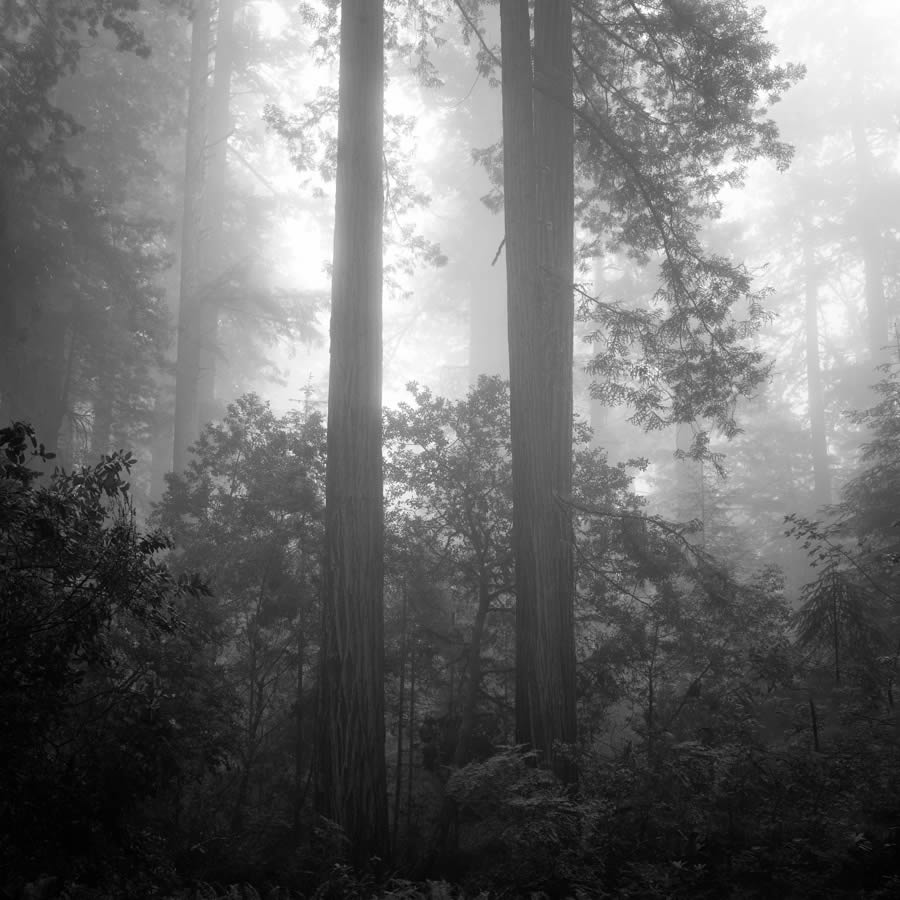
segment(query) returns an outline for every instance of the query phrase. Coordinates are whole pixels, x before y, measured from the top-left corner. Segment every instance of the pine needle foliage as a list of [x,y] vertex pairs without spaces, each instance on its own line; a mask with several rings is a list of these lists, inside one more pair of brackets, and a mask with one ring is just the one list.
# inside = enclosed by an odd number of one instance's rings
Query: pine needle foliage
[[842,676],[849,667],[870,665],[886,648],[885,633],[883,625],[884,610],[871,593],[863,589],[838,562],[831,561],[824,568],[817,579],[803,588],[802,604],[796,616],[797,639],[800,645],[830,658],[835,684],[841,684]]

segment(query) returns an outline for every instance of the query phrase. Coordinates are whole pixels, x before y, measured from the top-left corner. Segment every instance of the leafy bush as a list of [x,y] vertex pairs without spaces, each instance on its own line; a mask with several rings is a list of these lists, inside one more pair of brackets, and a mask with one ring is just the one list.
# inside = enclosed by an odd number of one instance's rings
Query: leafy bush
[[128,453],[105,455],[96,465],[44,476],[29,466],[30,458],[50,459],[29,426],[18,423],[0,430],[0,497],[0,719],[5,724],[0,754],[0,868],[12,888],[46,873],[89,883],[129,869],[136,858],[145,857],[145,870],[166,878],[172,870],[158,844],[150,807],[202,769],[217,764],[226,742],[227,716],[221,714],[226,691],[203,659],[203,632],[186,628],[185,613],[204,600],[204,585],[187,575],[177,580],[156,557],[169,544],[159,532],[143,532],[137,527],[126,477],[134,461]]
[[317,604],[324,480],[325,429],[319,415],[278,417],[256,395],[248,394],[231,403],[222,421],[208,424],[191,450],[191,460],[185,472],[167,477],[167,489],[152,518],[174,542],[169,564],[175,572],[200,571],[213,596],[216,620],[215,647],[216,667],[235,699],[228,764],[187,797],[180,822],[181,868],[194,877],[210,881],[264,880],[274,870],[294,867],[300,821],[309,785],[313,702],[309,686],[313,680],[310,647],[317,637]]

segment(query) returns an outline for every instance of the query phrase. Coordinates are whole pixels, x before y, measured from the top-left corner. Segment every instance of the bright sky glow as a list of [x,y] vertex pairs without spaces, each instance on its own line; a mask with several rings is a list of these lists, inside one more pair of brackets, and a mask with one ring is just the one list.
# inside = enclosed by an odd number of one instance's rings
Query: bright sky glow
[[259,15],[261,37],[266,38],[271,38],[282,32],[289,22],[289,18],[283,6],[273,0],[254,0],[252,5]]
[[[436,241],[459,226],[459,205],[452,194],[470,186],[449,185],[446,169],[448,155],[459,154],[459,172],[470,166],[469,147],[448,110],[451,100],[459,100],[466,114],[466,99],[448,97],[446,93],[420,88],[398,64],[388,85],[385,102],[389,111],[415,117],[417,123],[408,141],[415,163],[412,175],[416,186],[434,197],[431,207],[410,218],[418,232]],[[424,293],[443,275],[439,272],[421,271],[403,281],[401,292],[410,292],[412,299],[385,294],[385,401],[391,403],[403,395],[403,383],[412,378],[428,384],[436,385],[442,366],[461,363],[451,350],[443,359],[444,344],[425,356],[421,351],[426,339],[420,328]],[[333,195],[317,201],[317,214],[286,212],[279,230],[278,245],[284,248],[278,282],[298,288],[331,291],[325,268],[331,256]],[[275,391],[276,404],[299,395],[299,387],[313,371],[316,382],[324,385],[327,379],[327,313],[320,320],[326,343],[319,347],[297,346],[283,364],[289,382],[283,391]],[[775,3],[769,19],[772,40],[783,47],[780,58],[809,64],[807,83],[814,84],[821,76],[820,67],[833,68],[831,56],[820,59],[803,58],[813,39],[785,30],[784,10]],[[752,170],[747,189],[727,191],[725,219],[764,228],[761,217],[766,198],[755,188],[757,173]],[[286,108],[296,109],[322,85],[336,83],[337,67],[307,66],[293,84],[279,83]],[[278,140],[269,134],[265,153],[273,167],[270,181],[287,196],[299,197],[301,209],[310,201],[302,195],[301,176],[292,169]],[[847,331],[850,306],[839,294],[855,290],[844,283],[821,294],[820,316],[823,335],[836,337]],[[264,37],[275,36],[284,29],[289,19],[281,6],[271,0],[251,0],[260,17]],[[860,13],[864,17],[897,13],[896,0],[860,0]],[[762,270],[768,259],[751,260],[766,280],[777,273]],[[760,167],[761,184],[772,179],[770,163]],[[789,139],[794,122],[789,115],[781,125]],[[465,337],[465,322],[461,311],[458,337]],[[795,353],[785,363],[793,366],[803,363]],[[396,252],[387,250],[385,263],[396,262]],[[787,103],[772,107],[776,119]],[[858,273],[848,272],[842,282],[855,279]],[[882,44],[884,36],[872,35],[872,40]],[[459,300],[461,309],[467,300],[463,296]],[[792,304],[803,298],[790,297]]]

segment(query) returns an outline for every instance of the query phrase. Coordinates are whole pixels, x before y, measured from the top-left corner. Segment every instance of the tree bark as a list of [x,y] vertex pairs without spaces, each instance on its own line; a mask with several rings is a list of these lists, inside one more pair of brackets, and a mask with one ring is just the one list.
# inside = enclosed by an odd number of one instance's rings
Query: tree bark
[[814,483],[813,499],[817,509],[830,504],[832,499],[831,476],[828,455],[823,386],[820,362],[818,313],[818,285],[819,277],[815,260],[812,234],[806,231],[803,236],[803,260],[805,288],[805,319],[807,392],[810,423],[810,433]]
[[197,407],[200,426],[219,416],[216,400],[216,376],[218,352],[218,329],[219,309],[215,285],[225,274],[228,262],[223,253],[225,246],[225,221],[227,210],[227,193],[226,184],[228,140],[232,127],[230,111],[231,85],[234,67],[234,36],[235,0],[219,0],[215,32],[215,58],[213,82],[209,95],[209,144],[206,165],[201,272],[201,292],[198,305],[198,386]]
[[389,833],[386,779],[383,680],[383,494],[381,393],[382,331],[382,190],[384,36],[383,3],[372,0],[342,0],[337,171],[328,417],[321,685],[318,811],[340,824],[349,839],[354,861],[363,864],[372,854],[387,858]]
[[557,498],[570,493],[572,460],[573,220],[573,140],[571,39],[571,5],[563,0],[537,0],[535,11],[535,72],[533,80],[528,0],[500,0],[503,61],[504,186],[509,324],[512,458],[514,507],[513,538],[516,561],[517,626],[516,741],[532,746],[565,782],[574,783],[577,773],[559,744],[573,744],[576,738],[574,619],[574,579],[571,520]]
[[182,224],[176,370],[173,469],[178,474],[186,468],[189,447],[199,436],[198,394],[201,330],[200,300],[202,208],[204,195],[207,89],[210,36],[210,0],[195,0],[193,10],[187,120],[183,216]]
[[[396,763],[391,847],[395,859],[397,854],[402,783],[403,752],[404,730],[403,725],[404,719],[406,662],[408,653],[407,618],[408,598],[408,588],[404,586],[402,597],[401,624],[401,646],[397,724]],[[410,734],[413,730],[413,723],[410,719]]]
[[468,760],[472,735],[474,731],[475,715],[482,678],[482,661],[481,657],[485,628],[490,606],[489,574],[483,564],[479,573],[478,595],[478,604],[471,639],[469,643],[464,689],[462,693],[462,706],[459,731],[454,752],[454,765],[463,766]]
[[857,233],[864,269],[864,289],[867,315],[869,355],[873,366],[885,361],[885,347],[890,342],[888,307],[885,296],[884,278],[883,238],[877,212],[880,200],[878,187],[875,176],[875,164],[869,144],[863,117],[864,102],[859,73],[853,73],[853,99],[850,126],[858,184],[857,209],[858,226]]
[[110,448],[114,418],[113,414],[114,400],[108,377],[101,374],[103,381],[98,390],[98,396],[93,399],[93,419],[91,431],[91,457],[96,460],[102,454],[109,452]]
[[[305,742],[304,725],[304,686],[305,632],[301,623],[297,630],[296,646],[297,658],[295,697],[295,738],[294,781],[294,810],[293,823],[295,836],[300,837],[302,824],[302,812],[305,795],[304,787],[303,748]],[[302,598],[299,605],[302,611],[303,603]]]
[[406,816],[406,833],[408,837],[411,833],[412,825],[412,797],[415,771],[416,711],[416,643],[413,636],[410,640],[409,658],[410,670],[409,699],[409,731],[407,761],[407,793]]
[[15,365],[17,321],[16,311],[17,301],[14,279],[16,272],[12,228],[12,190],[13,180],[7,170],[0,171],[0,416],[5,424],[12,419],[14,380],[16,369]]

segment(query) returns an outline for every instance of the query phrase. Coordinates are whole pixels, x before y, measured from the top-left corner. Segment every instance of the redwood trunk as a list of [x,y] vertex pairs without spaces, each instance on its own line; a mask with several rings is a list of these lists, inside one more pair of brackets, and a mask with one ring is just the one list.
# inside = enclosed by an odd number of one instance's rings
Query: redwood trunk
[[533,746],[565,781],[575,781],[575,770],[557,746],[576,742],[574,625],[573,620],[574,582],[571,520],[558,498],[571,493],[572,439],[573,122],[572,115],[571,6],[563,0],[537,0],[535,11],[535,71],[533,80],[528,0],[501,0],[501,37],[503,52],[504,183],[509,323],[512,458],[514,503],[513,536],[516,560],[517,620],[516,741]]
[[202,206],[204,191],[204,160],[206,144],[206,113],[208,62],[210,38],[210,0],[195,0],[192,21],[191,60],[188,96],[183,217],[182,224],[176,371],[173,470],[179,474],[186,468],[189,447],[199,435],[198,385],[199,377],[201,318],[200,311],[200,251]]
[[364,863],[372,854],[387,858],[389,830],[386,781],[383,679],[383,500],[381,396],[382,327],[382,188],[384,35],[383,3],[372,0],[342,0],[337,175],[328,416],[322,649],[318,802],[320,812],[340,824],[349,840],[355,862]]
[[811,234],[805,233],[803,240],[805,299],[806,365],[811,447],[814,482],[814,501],[817,508],[831,503],[831,476],[828,456],[823,387],[819,351],[818,300],[818,276]]
[[881,201],[875,176],[875,164],[869,144],[863,117],[864,101],[858,73],[853,74],[853,105],[850,126],[858,184],[857,216],[858,224],[858,237],[864,269],[864,286],[867,315],[869,352],[873,366],[884,361],[884,349],[890,340],[888,308],[885,296],[884,281],[883,239],[877,211]]
[[478,593],[478,604],[468,651],[465,686],[462,692],[462,708],[459,731],[454,752],[454,764],[461,767],[468,761],[472,736],[474,732],[475,719],[482,678],[482,647],[487,619],[490,609],[490,587],[489,574],[482,564],[479,576]]
[[215,61],[213,83],[209,97],[209,141],[205,190],[201,290],[198,307],[198,386],[197,407],[200,426],[220,415],[216,400],[216,375],[218,352],[218,327],[219,313],[217,284],[226,272],[228,261],[223,252],[226,248],[225,222],[227,211],[227,195],[226,184],[228,139],[232,128],[230,111],[231,85],[234,67],[234,36],[235,0],[219,0],[215,36]]

